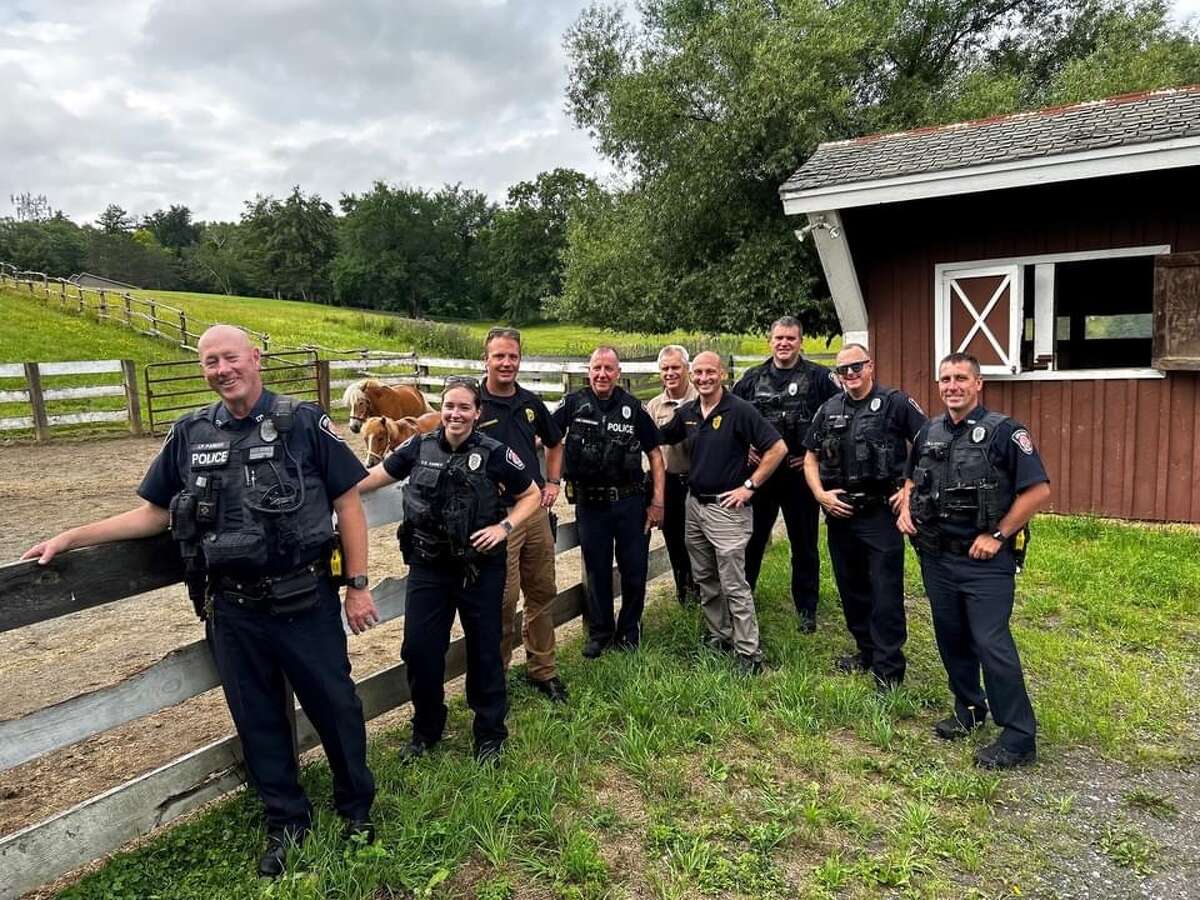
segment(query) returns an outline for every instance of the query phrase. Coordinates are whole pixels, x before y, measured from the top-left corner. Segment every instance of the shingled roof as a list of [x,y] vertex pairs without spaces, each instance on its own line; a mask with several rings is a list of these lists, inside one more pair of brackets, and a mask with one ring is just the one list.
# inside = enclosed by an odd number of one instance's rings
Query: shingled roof
[[1200,136],[1200,84],[1187,87],[1125,95],[1103,100],[954,124],[824,143],[780,189],[781,194],[797,196],[809,190],[966,169]]

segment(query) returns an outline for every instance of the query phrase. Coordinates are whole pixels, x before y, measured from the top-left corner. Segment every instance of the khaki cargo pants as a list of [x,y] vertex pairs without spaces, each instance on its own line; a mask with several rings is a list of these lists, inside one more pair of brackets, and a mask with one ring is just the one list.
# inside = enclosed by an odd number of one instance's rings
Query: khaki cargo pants
[[522,636],[527,658],[527,675],[531,680],[546,681],[556,676],[555,653],[555,628],[549,609],[556,596],[554,541],[550,529],[548,511],[540,507],[532,516],[514,530],[507,540],[507,577],[502,608],[502,636],[501,651],[506,671],[517,643],[515,620],[518,597],[524,592],[524,609]]
[[686,536],[693,575],[700,593],[700,604],[709,633],[732,644],[739,655],[761,659],[759,631],[753,594],[745,575],[745,553],[752,529],[753,512],[750,507],[724,508],[717,503],[703,504],[689,494],[686,503]]

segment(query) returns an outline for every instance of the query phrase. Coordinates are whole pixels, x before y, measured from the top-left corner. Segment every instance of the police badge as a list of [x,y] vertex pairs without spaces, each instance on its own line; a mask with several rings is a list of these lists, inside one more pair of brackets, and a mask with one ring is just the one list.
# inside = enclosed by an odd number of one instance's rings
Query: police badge
[[525,412],[526,417],[528,422],[532,424],[535,419],[535,414],[533,408],[526,407]]
[[627,405],[622,405],[622,416],[627,419],[631,417],[632,412],[631,407]]
[[712,426],[714,430],[718,430],[721,426],[722,422],[722,415],[716,415],[712,421]]
[[971,433],[971,441],[977,444],[982,442],[986,436],[987,432],[986,428],[982,426],[976,426]]
[[279,436],[273,420],[269,417],[265,417],[261,422],[259,431],[261,439],[266,442],[272,442]]
[[877,397],[871,400],[869,407],[871,411],[878,411],[882,404],[881,398]]
[[798,391],[798,386],[794,381],[788,384],[787,393],[791,396],[795,396]]
[[478,453],[471,453],[468,459],[468,468],[472,471],[478,470],[482,462],[482,456]]

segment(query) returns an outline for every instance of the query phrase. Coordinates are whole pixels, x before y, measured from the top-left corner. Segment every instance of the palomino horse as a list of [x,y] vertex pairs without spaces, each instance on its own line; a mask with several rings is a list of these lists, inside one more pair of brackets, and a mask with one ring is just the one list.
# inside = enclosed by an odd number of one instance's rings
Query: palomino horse
[[389,385],[373,378],[364,378],[348,386],[343,397],[344,405],[350,410],[349,427],[352,432],[358,433],[367,417],[374,415],[397,419],[409,416],[418,416],[431,410],[430,405],[418,387],[403,384]]
[[381,461],[386,454],[403,443],[414,434],[424,434],[436,428],[441,423],[441,414],[437,412],[430,412],[417,417],[407,417],[399,419],[392,419],[380,416],[367,418],[363,426],[362,431],[367,450],[366,465],[372,466]]

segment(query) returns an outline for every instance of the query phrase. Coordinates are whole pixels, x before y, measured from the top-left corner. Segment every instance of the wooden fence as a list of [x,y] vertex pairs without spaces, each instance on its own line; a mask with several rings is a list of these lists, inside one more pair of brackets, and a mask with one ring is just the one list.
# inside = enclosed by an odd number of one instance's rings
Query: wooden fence
[[[66,279],[48,276],[44,273],[18,269],[0,261],[0,285],[27,291],[30,296],[38,297],[63,309],[93,316],[101,321],[122,325],[147,336],[165,339],[183,349],[195,350],[200,336],[212,323],[191,316],[184,310],[151,298],[138,298],[126,291],[84,287]],[[270,350],[270,338],[268,334],[238,326],[265,351]]]
[[[21,379],[20,384],[0,389],[0,403],[28,403],[31,415],[0,417],[0,432],[32,429],[38,442],[48,440],[52,427],[87,423],[127,421],[130,431],[137,436],[142,433],[141,411],[135,365],[132,360],[88,360],[90,361],[36,362],[0,364],[0,379]],[[124,407],[114,410],[79,409],[90,405],[90,401],[107,397],[120,397],[124,399]],[[117,375],[118,381],[100,379],[100,383],[79,384],[79,376]],[[70,378],[71,384],[56,387],[51,379],[65,378]],[[63,402],[70,403],[70,409],[62,409]],[[53,412],[49,407],[50,402],[56,404]]]
[[[50,818],[0,838],[0,900],[8,900],[79,867],[245,783],[239,740],[230,734]],[[183,569],[173,543],[164,536],[69,551],[44,568],[32,560],[0,566],[0,631],[11,630],[181,582]],[[176,649],[146,669],[118,683],[0,723],[0,770],[8,769],[136,719],[155,713],[216,687],[220,683],[206,641],[200,640]],[[364,678],[357,686],[367,720],[408,702],[409,691],[403,662]],[[404,616],[406,578],[387,577],[372,588],[382,622]],[[386,488],[364,498],[370,526],[400,521],[401,487]],[[580,616],[585,598],[586,577],[559,592],[552,609],[556,626]],[[296,713],[295,743],[300,752],[320,743],[303,711]],[[462,638],[451,643],[447,656],[447,681],[465,672],[465,646]],[[574,523],[559,526],[556,553],[579,546]],[[651,552],[649,578],[656,577],[669,567],[664,547]],[[619,595],[621,582],[613,570],[614,591]]]

